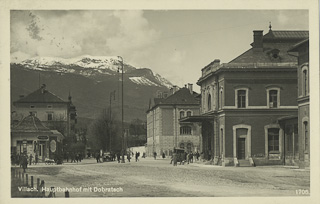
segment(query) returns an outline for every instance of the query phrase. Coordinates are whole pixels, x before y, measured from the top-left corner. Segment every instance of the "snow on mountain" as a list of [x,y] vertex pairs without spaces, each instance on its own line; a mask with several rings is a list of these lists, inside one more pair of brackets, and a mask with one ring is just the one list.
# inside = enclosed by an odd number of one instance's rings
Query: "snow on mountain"
[[159,86],[159,85],[155,83],[144,77],[129,77],[129,79],[133,82],[137,84],[151,86]]
[[[106,56],[96,56],[85,55],[81,56],[67,59],[59,57],[35,57],[25,60],[20,63],[23,67],[31,70],[44,71],[56,72],[63,73],[69,73],[78,74],[87,77],[95,78],[97,80],[101,80],[101,77],[108,75],[116,75],[122,71],[121,68],[122,68],[120,59],[116,56],[112,57]],[[142,69],[138,69],[128,64],[124,64],[124,73],[128,74],[129,79],[134,83],[143,85],[152,86],[164,86],[170,88],[174,85],[170,82],[158,74],[147,68]]]
[[160,82],[163,86],[165,86],[170,89],[171,88],[173,87],[173,84],[169,81],[166,79],[162,77],[158,74],[154,72],[153,73],[153,74],[156,80]]

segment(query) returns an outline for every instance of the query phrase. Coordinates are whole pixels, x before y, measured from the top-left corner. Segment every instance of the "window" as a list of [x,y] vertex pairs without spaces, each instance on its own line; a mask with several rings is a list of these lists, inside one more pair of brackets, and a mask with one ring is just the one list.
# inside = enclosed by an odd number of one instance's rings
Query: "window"
[[208,94],[208,110],[211,110],[211,96],[212,95]]
[[308,93],[308,78],[307,71],[306,68],[303,72],[303,94],[305,97]]
[[47,105],[47,108],[52,109],[52,105]]
[[270,108],[274,108],[278,107],[278,102],[277,104],[278,98],[278,91],[276,90],[270,90],[269,93],[269,106]]
[[187,115],[188,117],[191,116],[191,111],[187,111]]
[[184,149],[184,143],[181,143],[180,146],[181,149]]
[[246,90],[238,90],[238,100],[237,98],[238,102],[237,100],[238,104],[238,108],[245,108],[246,106]]
[[279,129],[277,128],[272,128],[268,129],[268,152],[279,152]]
[[187,126],[184,126],[180,127],[180,135],[191,135],[191,127]]
[[309,145],[308,130],[308,122],[305,121],[303,124],[304,130],[304,134],[305,146],[305,150],[308,150]]
[[48,113],[47,118],[48,121],[52,121],[53,119],[53,113]]
[[220,132],[221,141],[220,139],[221,143],[221,147],[220,150],[221,148],[221,153],[223,153],[223,130],[221,127]]
[[35,117],[37,116],[37,112],[33,111],[32,111],[30,112],[29,113],[29,114]]
[[35,108],[35,106],[34,105],[30,105],[30,108]]
[[180,111],[180,119],[184,117],[184,111]]

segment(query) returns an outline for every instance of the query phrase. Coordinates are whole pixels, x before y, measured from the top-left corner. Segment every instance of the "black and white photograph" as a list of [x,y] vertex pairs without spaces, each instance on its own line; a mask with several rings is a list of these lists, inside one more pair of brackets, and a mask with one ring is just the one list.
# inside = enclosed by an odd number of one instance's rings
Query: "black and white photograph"
[[262,1],[253,5],[245,1],[222,3],[202,1],[184,5],[173,1],[172,5],[139,1],[139,6],[125,1],[114,2],[88,1],[78,1],[39,2],[3,1],[2,26],[7,36],[1,40],[1,94],[6,99],[1,101],[3,116],[0,120],[3,138],[1,154],[1,177],[6,178],[0,189],[4,203],[37,202],[45,203],[53,200],[37,198],[54,198],[55,202],[71,202],[73,198],[90,198],[94,202],[140,202],[134,199],[169,199],[168,202],[190,202],[303,203],[319,203],[319,175],[319,24],[318,1],[279,1],[279,6],[271,5],[277,1]]

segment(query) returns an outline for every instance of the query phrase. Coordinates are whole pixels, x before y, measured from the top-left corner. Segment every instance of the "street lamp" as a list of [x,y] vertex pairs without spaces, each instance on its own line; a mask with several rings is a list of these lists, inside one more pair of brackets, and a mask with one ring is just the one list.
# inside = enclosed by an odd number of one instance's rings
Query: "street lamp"
[[125,163],[124,156],[124,93],[123,89],[124,91],[123,82],[123,67],[124,69],[123,58],[120,56],[117,57],[121,59],[122,76],[120,77],[122,78],[121,82],[121,86],[122,90],[121,89],[122,99],[122,106],[121,110],[122,108],[121,114],[122,112],[121,121],[122,119],[121,126],[122,127],[121,130],[122,131],[121,134],[122,150],[122,158],[121,163]]

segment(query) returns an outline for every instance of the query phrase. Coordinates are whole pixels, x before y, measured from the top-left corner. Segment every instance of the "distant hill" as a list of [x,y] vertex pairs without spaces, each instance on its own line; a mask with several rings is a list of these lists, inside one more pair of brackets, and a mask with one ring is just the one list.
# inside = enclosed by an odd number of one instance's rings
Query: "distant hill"
[[[81,57],[69,59],[57,58],[32,58],[19,63],[11,63],[11,102],[18,100],[20,95],[26,95],[39,88],[39,84],[46,84],[48,90],[65,100],[67,100],[70,91],[73,103],[77,109],[78,116],[82,118],[94,118],[105,108],[109,108],[110,102],[110,92],[116,90],[115,101],[112,97],[112,110],[115,114],[118,108],[121,108],[121,63],[118,58],[107,57],[103,57],[81,56]],[[169,81],[147,68],[138,69],[128,64],[124,64],[124,107],[125,121],[129,122],[133,119],[137,119],[146,120],[146,110],[148,109],[149,99],[155,97],[158,91],[167,92],[172,85]]]

